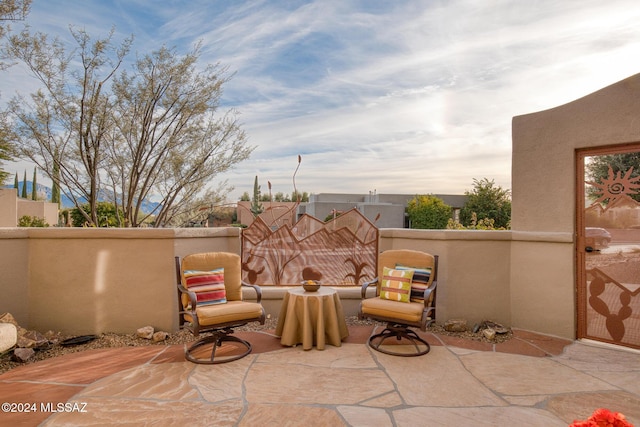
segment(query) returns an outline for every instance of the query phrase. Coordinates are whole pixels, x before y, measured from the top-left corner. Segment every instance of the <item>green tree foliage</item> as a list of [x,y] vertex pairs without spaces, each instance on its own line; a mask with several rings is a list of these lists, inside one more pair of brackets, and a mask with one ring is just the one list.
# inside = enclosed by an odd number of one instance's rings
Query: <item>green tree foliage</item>
[[444,203],[442,199],[432,195],[418,195],[408,202],[407,210],[411,223],[411,228],[418,229],[442,229],[446,228],[448,221],[451,217],[452,213],[452,208]]
[[4,185],[5,182],[10,174],[2,169],[3,162],[12,160],[15,153],[13,145],[11,142],[10,132],[8,130],[6,122],[3,114],[0,118],[0,186]]
[[497,186],[493,180],[485,178],[481,180],[474,179],[474,187],[473,191],[466,191],[467,200],[460,212],[460,220],[463,226],[470,228],[476,227],[480,223],[487,224],[486,220],[493,220],[493,227],[496,229],[506,229],[510,228],[511,213],[511,200],[510,191]]
[[[590,157],[585,166],[587,174],[587,180],[601,185],[609,177],[610,169],[614,178],[618,176],[625,177],[628,171],[634,168],[629,176],[631,180],[640,176],[640,152],[634,152],[630,153],[616,154]],[[593,201],[602,195],[598,186],[588,186],[587,194]],[[630,195],[635,200],[640,202],[640,192],[633,194],[633,190]]]
[[461,223],[451,219],[449,221],[446,228],[456,230],[504,230],[504,227],[500,228],[496,228],[494,219],[486,218],[478,221],[476,214],[472,213],[472,219],[470,225],[466,226],[462,225]]
[[29,11],[31,3],[31,0],[0,0],[0,37],[3,37],[8,29],[5,25],[6,22],[24,20]]
[[[172,219],[202,204],[202,198],[216,176],[228,171],[236,164],[248,158],[253,149],[247,145],[247,139],[239,124],[235,111],[220,112],[219,106],[223,85],[231,79],[227,69],[218,65],[198,65],[201,51],[199,46],[184,56],[164,47],[138,59],[132,74],[124,72],[115,77],[113,87],[116,142],[108,145],[107,164],[113,193],[122,195],[122,206],[127,224],[137,225],[143,201],[152,195],[159,196],[159,210],[153,213],[156,227],[175,223]],[[215,194],[209,193],[209,204],[215,203],[232,189],[224,182],[217,184]]]
[[31,200],[37,201],[37,179],[36,168],[34,168],[32,185]]
[[291,197],[291,201],[296,202],[296,201],[303,202],[308,202],[309,200],[309,193],[307,192],[301,192],[293,190]]
[[[155,227],[170,226],[183,219],[187,212],[193,212],[215,177],[249,156],[252,151],[233,111],[222,112],[218,110],[223,86],[230,78],[226,69],[217,65],[199,65],[200,47],[184,55],[163,47],[146,55],[140,54],[130,73],[120,69],[131,48],[132,38],[117,44],[113,42],[114,30],[106,37],[94,40],[83,30],[70,30],[75,46],[68,46],[60,39],[51,39],[45,34],[25,31],[12,35],[3,54],[23,63],[43,88],[26,99],[14,97],[8,108],[21,156],[34,162],[71,199],[90,225],[99,225],[97,203],[106,198],[124,213],[123,226],[136,227],[153,215]],[[151,199],[158,202],[155,212],[142,215],[142,204]],[[217,189],[228,193],[229,189],[225,182]],[[83,210],[86,200],[90,209]]]
[[251,198],[248,192],[245,191],[242,195],[239,200],[242,201],[250,201],[251,199]]
[[[0,0],[0,38],[3,38],[9,29],[8,22],[24,20],[29,12],[31,0]],[[13,160],[15,153],[13,138],[6,120],[6,114],[0,114],[0,186],[4,185],[5,181],[10,175],[2,169],[2,162]],[[2,54],[0,57],[0,71],[8,68],[9,64],[5,63],[6,56]]]
[[86,218],[85,213],[90,210],[90,205],[87,203],[80,207],[73,208],[70,212],[72,224],[75,227],[121,227],[123,212],[116,208],[115,204],[108,202],[98,202],[96,206],[97,210],[95,215],[98,219],[98,223],[90,223]]
[[18,221],[18,227],[49,227],[49,223],[48,225],[43,218],[32,216],[25,215],[20,217]]
[[27,179],[26,170],[25,170],[22,184],[21,197],[22,198],[26,199],[28,195],[27,188]]
[[250,210],[254,216],[256,216],[263,212],[264,209],[262,203],[260,203],[261,197],[260,185],[258,183],[258,176],[256,176],[254,182],[254,186],[253,193],[252,202]]

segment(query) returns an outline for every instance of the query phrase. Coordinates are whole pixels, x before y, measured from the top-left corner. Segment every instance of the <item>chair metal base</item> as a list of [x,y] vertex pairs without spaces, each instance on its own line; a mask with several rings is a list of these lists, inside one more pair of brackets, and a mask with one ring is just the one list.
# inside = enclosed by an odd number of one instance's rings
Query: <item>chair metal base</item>
[[[427,354],[430,350],[430,346],[428,342],[423,339],[415,332],[404,325],[394,324],[388,324],[382,332],[371,336],[368,341],[368,345],[373,349],[379,352],[395,356],[410,357],[414,357]],[[415,351],[410,353],[402,352],[395,352],[388,349],[400,343],[391,344],[383,348],[384,342],[389,338],[396,338],[397,342],[403,339],[410,341],[415,348]]]
[[[227,330],[219,330],[197,341],[187,348],[185,345],[185,358],[193,363],[202,364],[218,364],[231,362],[243,358],[252,352],[252,345],[247,341],[229,334],[233,331]],[[241,344],[238,348],[245,348],[244,352],[229,355],[225,355],[219,352],[224,342],[233,342]],[[195,356],[195,351],[206,345],[212,346],[209,358],[200,358]]]

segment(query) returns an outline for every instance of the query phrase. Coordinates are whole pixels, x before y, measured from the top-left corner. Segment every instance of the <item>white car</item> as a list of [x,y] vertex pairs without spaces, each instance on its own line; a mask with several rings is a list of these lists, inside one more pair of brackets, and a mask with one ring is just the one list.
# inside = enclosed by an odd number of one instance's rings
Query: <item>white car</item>
[[612,239],[611,234],[607,230],[603,228],[591,227],[586,227],[585,230],[586,242],[587,246],[591,246],[595,248],[606,248],[609,246]]

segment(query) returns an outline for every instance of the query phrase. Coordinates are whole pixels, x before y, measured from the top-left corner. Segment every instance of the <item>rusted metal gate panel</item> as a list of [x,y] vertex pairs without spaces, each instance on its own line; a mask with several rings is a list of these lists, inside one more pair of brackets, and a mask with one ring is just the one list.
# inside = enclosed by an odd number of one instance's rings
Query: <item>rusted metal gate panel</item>
[[327,285],[346,286],[360,285],[366,280],[376,277],[378,250],[378,228],[355,208],[325,223],[305,213],[294,225],[285,224],[272,228],[259,217],[242,232],[242,257],[243,279],[248,282],[263,285],[288,285],[299,284],[302,280],[311,279],[318,280]]

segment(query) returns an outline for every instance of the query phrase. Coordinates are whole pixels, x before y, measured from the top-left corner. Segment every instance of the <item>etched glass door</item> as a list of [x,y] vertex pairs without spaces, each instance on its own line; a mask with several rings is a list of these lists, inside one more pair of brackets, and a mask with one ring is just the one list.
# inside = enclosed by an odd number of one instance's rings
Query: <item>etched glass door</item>
[[637,145],[580,152],[578,158],[578,216],[577,220],[578,304],[578,337],[590,339],[640,349],[640,145]]

